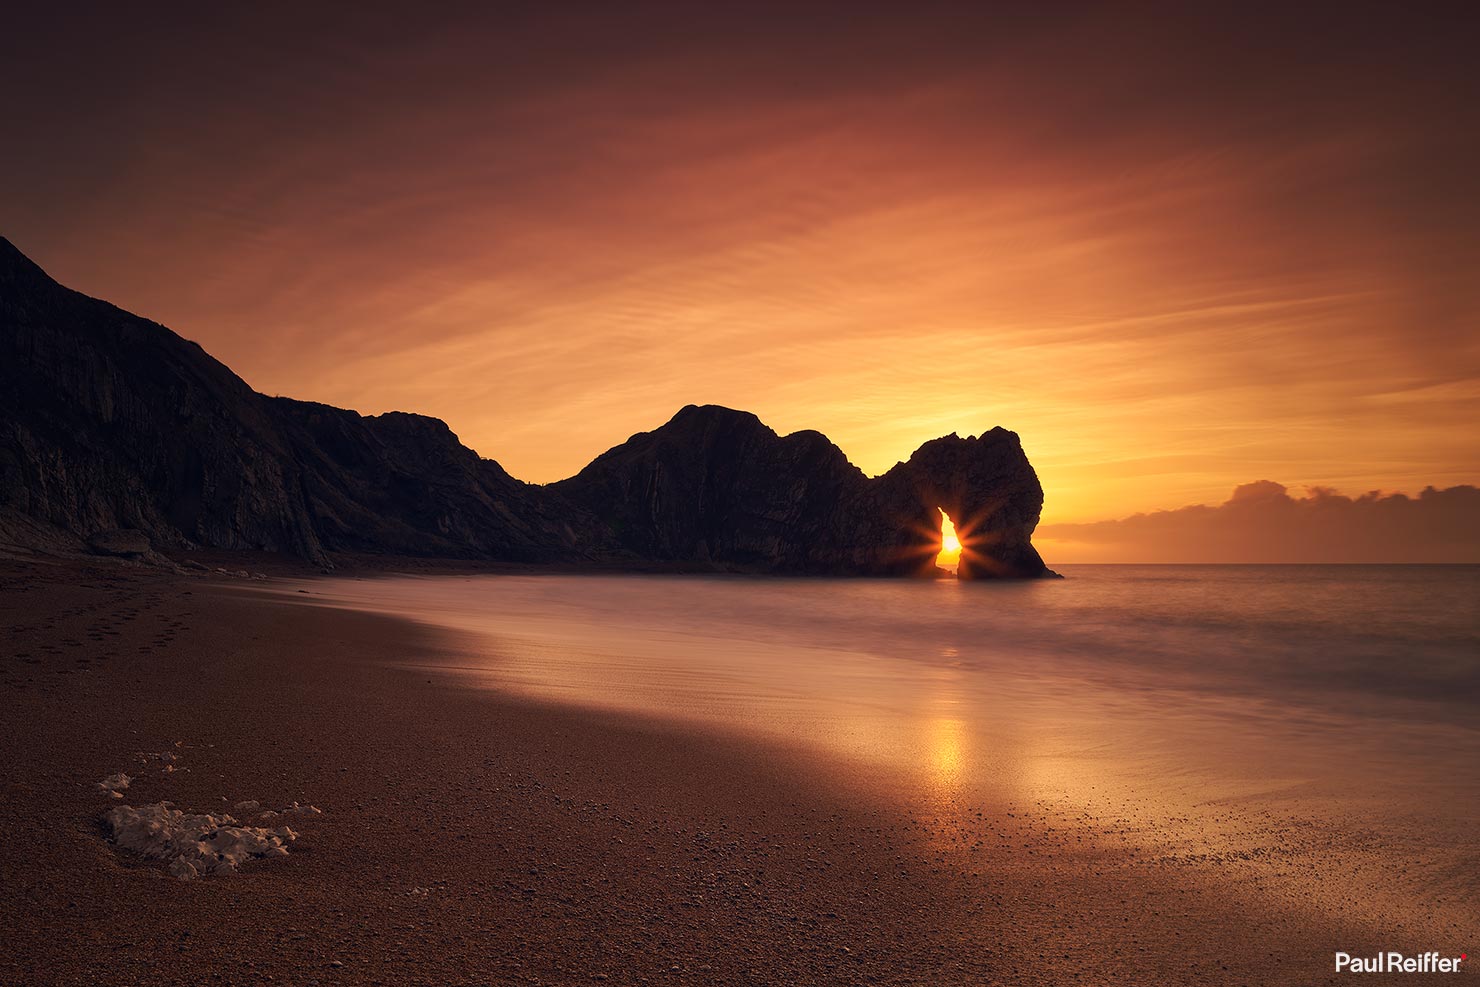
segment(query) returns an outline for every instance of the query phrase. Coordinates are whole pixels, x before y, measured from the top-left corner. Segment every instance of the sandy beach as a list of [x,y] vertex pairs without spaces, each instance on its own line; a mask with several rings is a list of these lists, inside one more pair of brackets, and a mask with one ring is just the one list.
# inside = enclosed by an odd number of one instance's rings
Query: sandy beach
[[[4,646],[0,879],[0,984],[565,984],[586,982],[728,984],[1304,984],[1345,982],[1332,972],[1332,952],[1462,945],[1476,929],[1423,927],[1377,928],[1358,898],[1339,911],[1310,890],[1352,850],[1274,828],[1256,853],[1229,832],[1224,850],[1175,860],[1145,852],[1128,819],[1068,813],[1059,806],[962,800],[911,805],[899,776],[795,744],[625,713],[568,707],[467,684],[437,671],[474,646],[462,636],[390,617],[287,603],[309,574],[289,563],[242,558],[240,568],[271,573],[267,581],[96,563],[13,558],[2,561]],[[291,817],[297,836],[287,856],[248,863],[237,873],[184,882],[109,845],[101,819],[110,806],[168,801],[190,812],[230,812],[238,802],[315,805],[322,814]],[[119,771],[133,777],[119,800],[96,785]],[[1411,975],[1404,983],[1442,982],[1443,976]]]

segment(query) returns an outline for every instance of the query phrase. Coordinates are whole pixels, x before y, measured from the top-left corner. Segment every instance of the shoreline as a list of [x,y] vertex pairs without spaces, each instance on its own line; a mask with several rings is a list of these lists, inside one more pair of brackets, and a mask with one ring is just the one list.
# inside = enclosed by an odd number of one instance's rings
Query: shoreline
[[[464,645],[404,620],[317,607],[285,607],[231,579],[163,574],[101,563],[2,560],[11,718],[0,730],[6,766],[0,816],[8,834],[0,919],[10,931],[0,982],[17,983],[224,983],[748,983],[1332,983],[1331,954],[1404,947],[1412,936],[1370,943],[1364,929],[1317,922],[1294,906],[1247,913],[1211,867],[1158,868],[1125,848],[1094,844],[1090,827],[1059,829],[1032,806],[900,806],[886,779],[783,744],[468,688],[397,663],[444,660]],[[138,806],[168,798],[189,811],[219,811],[241,799],[320,805],[286,858],[249,863],[237,874],[186,883],[115,851],[102,839],[98,818],[114,802],[95,789],[99,778],[140,767],[124,802]],[[166,775],[136,758],[166,749],[180,752],[179,771]]]

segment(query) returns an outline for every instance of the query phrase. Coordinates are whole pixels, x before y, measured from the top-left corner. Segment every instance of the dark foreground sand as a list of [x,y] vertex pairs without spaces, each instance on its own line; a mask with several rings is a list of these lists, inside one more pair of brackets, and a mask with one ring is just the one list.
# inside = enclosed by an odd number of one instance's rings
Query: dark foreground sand
[[[446,660],[460,641],[388,618],[284,604],[223,575],[178,576],[113,564],[0,559],[3,715],[0,731],[0,984],[574,984],[1306,984],[1347,982],[1330,971],[1335,948],[1432,948],[1427,929],[1390,930],[1380,943],[1355,919],[1345,927],[1302,906],[1298,895],[1255,900],[1234,886],[1232,860],[1169,868],[1145,859],[1100,819],[1076,826],[1020,806],[953,806],[950,814],[900,804],[886,777],[823,761],[816,754],[615,715],[545,706],[460,687],[452,678],[390,667],[419,659]],[[99,817],[113,803],[94,783],[119,770],[137,776],[124,801],[136,805],[167,799],[190,811],[223,811],[238,800],[314,803],[324,814],[290,822],[302,834],[289,857],[250,864],[237,874],[185,883],[118,853],[104,840]],[[166,750],[180,755],[173,775],[139,758]],[[1401,983],[1453,982],[1451,977],[1405,976]]]

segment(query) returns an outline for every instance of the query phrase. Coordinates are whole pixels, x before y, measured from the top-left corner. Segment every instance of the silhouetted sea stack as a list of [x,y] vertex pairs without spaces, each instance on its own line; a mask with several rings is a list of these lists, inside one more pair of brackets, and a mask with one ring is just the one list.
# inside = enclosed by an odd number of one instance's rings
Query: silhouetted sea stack
[[120,545],[165,551],[196,546],[288,552],[325,564],[333,551],[614,567],[663,565],[736,571],[846,575],[934,575],[942,508],[953,518],[963,543],[961,578],[1051,576],[1030,541],[1042,507],[1043,491],[1015,433],[998,428],[975,438],[935,438],[881,477],[868,478],[826,437],[810,430],[780,437],[753,415],[714,406],[683,408],[669,423],[609,450],[572,478],[544,487],[524,483],[465,447],[441,420],[401,412],[369,417],[329,406],[261,395],[199,347],[165,328],[59,285],[0,237],[0,536],[22,543]]

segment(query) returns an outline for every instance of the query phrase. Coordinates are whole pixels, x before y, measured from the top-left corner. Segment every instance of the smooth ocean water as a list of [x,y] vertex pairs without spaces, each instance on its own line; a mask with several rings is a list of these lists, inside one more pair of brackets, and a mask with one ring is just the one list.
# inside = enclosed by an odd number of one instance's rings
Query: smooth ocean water
[[1472,796],[1480,768],[1480,566],[1067,566],[1065,580],[1005,583],[604,575],[406,577],[318,582],[313,592],[343,605],[403,615],[474,634],[477,644],[446,663],[469,681],[546,699],[754,730],[963,784],[998,782],[1041,788],[1102,784],[1173,794],[1180,780],[1207,796],[1299,787],[1420,787]]

